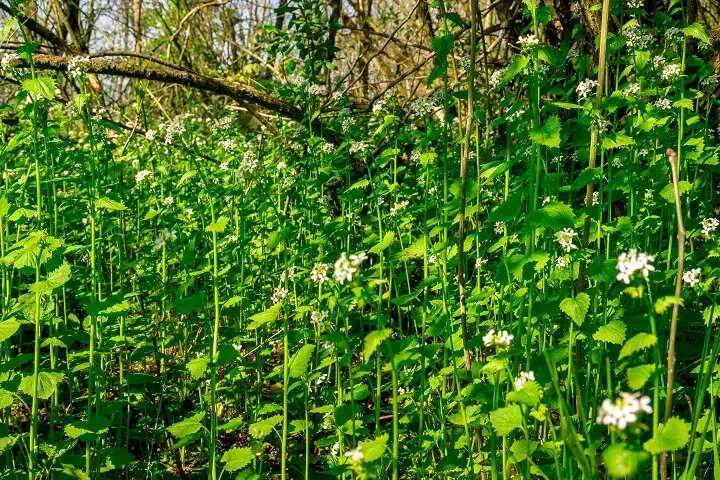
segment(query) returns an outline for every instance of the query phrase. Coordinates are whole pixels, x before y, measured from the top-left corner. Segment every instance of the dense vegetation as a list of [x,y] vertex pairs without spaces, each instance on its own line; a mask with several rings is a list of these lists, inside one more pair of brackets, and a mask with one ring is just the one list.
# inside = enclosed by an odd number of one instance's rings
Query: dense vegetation
[[[23,2],[4,2],[0,202],[0,452],[1,478],[420,479],[720,478],[718,445],[720,233],[717,58],[712,57],[717,5],[711,2],[582,2],[571,6],[544,1],[389,4],[386,11],[367,3],[286,0],[249,21],[238,16],[243,7],[226,2],[145,8],[139,0],[122,7],[135,27],[134,49],[94,55],[118,32],[105,31],[92,4]],[[216,63],[210,55],[218,36],[245,24]],[[338,33],[354,21],[361,35],[355,44]]]

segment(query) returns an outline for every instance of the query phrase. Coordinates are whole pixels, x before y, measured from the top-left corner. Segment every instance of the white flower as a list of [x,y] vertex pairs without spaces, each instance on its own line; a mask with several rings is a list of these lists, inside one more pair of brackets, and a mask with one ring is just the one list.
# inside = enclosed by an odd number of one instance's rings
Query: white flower
[[377,114],[381,112],[385,107],[386,106],[386,102],[382,99],[377,101],[377,102],[373,104],[372,111],[373,114]]
[[520,45],[523,50],[531,48],[534,46],[539,44],[539,40],[533,34],[529,34],[526,36],[520,36],[517,43]]
[[163,229],[155,240],[155,244],[154,249],[159,250],[163,248],[166,245],[167,241],[173,241],[177,238],[175,232],[171,232],[167,229]]
[[324,323],[324,321],[328,316],[328,312],[324,310],[322,311],[313,310],[311,313],[311,316],[310,320],[312,324],[318,327],[322,327]]
[[145,132],[145,137],[146,139],[151,141],[155,139],[156,131],[152,129],[150,129]]
[[188,216],[192,216],[194,214],[194,210],[192,208],[188,208],[185,210],[185,214]]
[[681,74],[682,70],[680,65],[676,64],[666,64],[663,69],[662,76],[663,80],[671,80],[677,77]]
[[702,219],[700,223],[702,227],[702,231],[704,236],[709,236],[711,232],[714,232],[720,225],[720,220],[712,217],[708,217],[710,218]]
[[315,382],[318,386],[325,382],[327,380],[328,376],[327,374],[321,374],[316,378]]
[[521,390],[525,385],[529,381],[535,381],[534,371],[524,372],[524,371],[519,373],[518,377],[516,377],[514,381],[514,385],[516,390]]
[[599,193],[598,191],[594,191],[592,195],[592,205],[598,205],[599,203]]
[[345,118],[342,122],[342,131],[345,133],[349,132],[356,124],[356,120],[351,117],[347,117],[349,118]]
[[642,157],[647,156],[649,153],[650,152],[646,149],[644,148],[638,151],[638,155]]
[[566,228],[556,234],[556,240],[565,252],[570,252],[574,249],[577,249],[577,247],[573,242],[573,238],[578,235],[574,230],[569,228]]
[[80,76],[86,72],[88,64],[90,60],[88,57],[82,56],[74,56],[69,62],[67,68],[72,77],[76,78]]
[[232,344],[233,348],[239,353],[243,351],[243,347],[242,344],[234,343]]
[[229,163],[227,162],[221,162],[219,166],[222,171],[227,171],[229,168]]
[[228,150],[234,150],[237,146],[237,142],[236,140],[231,138],[227,138],[227,139],[222,140],[218,143],[223,149]]
[[286,162],[284,161],[280,161],[279,163],[278,161],[277,168],[279,170],[284,170],[287,166]]
[[361,154],[363,153],[370,148],[370,144],[368,142],[364,141],[358,141],[360,142],[355,142],[351,145],[349,150],[350,154],[357,154],[355,153]]
[[514,337],[513,335],[509,334],[505,329],[500,332],[496,332],[494,329],[490,329],[487,334],[483,336],[483,342],[486,347],[497,346],[509,346]]
[[173,205],[174,201],[174,199],[172,196],[168,196],[163,199],[163,204],[167,206],[169,206]]
[[491,88],[496,88],[501,82],[504,76],[507,71],[507,68],[503,68],[493,72],[489,80],[489,84]]
[[0,61],[0,66],[2,70],[6,70],[12,66],[12,64],[21,59],[17,53],[12,52],[13,53],[5,53]]
[[334,150],[335,146],[332,143],[326,142],[322,145],[322,152],[326,154],[329,153],[330,153]]
[[644,0],[628,0],[626,4],[627,8],[630,9],[638,9],[642,8],[644,4]]
[[428,258],[428,263],[431,264],[435,264],[437,260],[437,255],[435,254],[430,254]]
[[318,284],[325,283],[328,279],[328,272],[330,268],[330,264],[320,263],[315,263],[312,269],[310,274],[312,281]]
[[281,302],[285,299],[288,294],[288,290],[280,286],[279,286],[275,288],[271,297],[271,301],[273,304],[277,304]]
[[349,458],[351,462],[356,463],[360,463],[364,460],[364,455],[362,451],[362,446],[358,445],[355,449],[347,451],[344,455]]
[[237,236],[233,234],[234,235],[230,235],[229,240],[232,244],[233,243],[237,241]]
[[598,412],[597,423],[605,425],[612,425],[623,431],[629,424],[635,423],[638,419],[638,414],[642,412],[647,413],[652,413],[652,408],[650,405],[650,398],[646,396],[640,397],[640,394],[636,393],[631,394],[622,392],[617,400],[613,402],[609,399],[604,400]]
[[683,38],[683,31],[676,27],[670,27],[665,31],[665,36],[668,42],[672,43],[681,42]]
[[494,227],[494,232],[499,235],[503,235],[505,230],[505,223],[503,222],[495,222]]
[[564,257],[558,257],[556,260],[556,268],[560,268],[561,269],[566,267],[566,263],[564,259]]
[[[329,430],[332,428],[333,424],[333,417],[331,412],[326,412],[323,418],[323,424],[322,426],[323,430]],[[320,378],[319,376],[318,379]]]
[[546,196],[542,201],[542,206],[543,206],[552,201],[552,198],[550,196]]
[[363,252],[348,256],[344,251],[335,263],[333,277],[338,283],[342,284],[348,281],[352,281],[353,275],[357,272],[357,268],[368,256]]
[[482,267],[482,265],[486,264],[488,261],[488,259],[480,258],[476,258],[475,263],[475,267],[478,269]]
[[337,456],[339,452],[339,443],[337,442],[334,444],[333,444],[330,450],[330,454],[333,456]]
[[671,101],[667,98],[659,98],[654,104],[658,109],[664,110],[668,110],[672,107]]
[[321,86],[319,85],[313,84],[315,85],[311,85],[308,89],[308,94],[313,95],[317,96],[322,94],[323,90]]
[[147,176],[151,175],[151,171],[149,170],[142,170],[136,173],[135,180],[137,184],[141,183]]
[[577,94],[579,99],[582,100],[588,97],[592,92],[595,87],[596,89],[599,83],[595,80],[587,78],[579,83],[576,89]]
[[623,165],[619,157],[615,157],[612,161],[611,163],[614,168],[622,168]]
[[622,33],[626,40],[627,46],[631,49],[645,50],[652,46],[655,40],[652,34],[646,31],[641,30],[637,23],[634,23],[622,29]]
[[390,215],[394,217],[395,216],[396,216],[399,211],[405,209],[409,203],[409,201],[405,200],[404,200],[399,203],[396,202],[394,206],[390,208]]
[[630,83],[622,92],[623,96],[626,97],[633,96],[637,95],[640,91],[640,87],[639,83]]
[[636,249],[630,249],[627,253],[623,253],[618,257],[617,266],[617,280],[622,281],[627,285],[635,274],[635,273],[640,272],[644,278],[648,278],[650,272],[655,270],[655,268],[652,264],[654,261],[654,256],[643,253],[638,254]]
[[696,268],[684,272],[683,277],[683,281],[691,287],[695,287],[696,284],[700,282],[701,268]]

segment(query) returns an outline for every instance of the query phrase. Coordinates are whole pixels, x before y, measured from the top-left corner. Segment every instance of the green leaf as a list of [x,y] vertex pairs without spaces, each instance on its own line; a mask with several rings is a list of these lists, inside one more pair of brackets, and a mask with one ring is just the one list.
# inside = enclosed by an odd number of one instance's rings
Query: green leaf
[[391,336],[393,330],[387,329],[373,331],[367,334],[364,340],[363,357],[366,363],[382,342]]
[[314,345],[309,344],[301,347],[291,358],[289,366],[289,372],[290,378],[299,378],[305,375],[307,372],[310,360],[315,347]]
[[674,305],[684,306],[684,302],[682,297],[668,296],[663,297],[655,301],[654,306],[655,312],[659,314],[663,314],[667,309]]
[[382,240],[376,245],[369,250],[370,253],[379,254],[389,246],[392,242],[394,238],[394,232],[387,232],[384,236]]
[[690,425],[683,420],[676,417],[671,417],[666,424],[659,426],[656,435],[652,438],[644,443],[644,449],[653,455],[668,451],[675,451],[685,446],[689,440]]
[[647,364],[629,368],[627,371],[627,382],[629,387],[633,390],[638,390],[642,388],[649,379],[651,375],[655,372],[655,364]]
[[575,220],[575,215],[571,207],[565,204],[557,202],[550,202],[541,208],[533,212],[529,213],[526,217],[528,223],[532,225],[539,225],[554,230],[560,230],[564,228],[573,228]]
[[21,325],[16,321],[11,319],[6,321],[0,322],[0,342],[2,342],[13,336],[17,331]]
[[498,88],[502,88],[527,66],[530,61],[530,58],[524,55],[518,54],[513,57],[498,87]]
[[685,35],[693,37],[699,40],[708,45],[711,45],[711,40],[705,31],[705,27],[701,24],[697,22],[682,29]]
[[588,311],[590,303],[590,298],[585,292],[581,292],[574,298],[565,298],[560,304],[561,310],[569,316],[578,326],[582,326],[583,323]]
[[639,450],[635,450],[629,449],[625,443],[614,443],[606,448],[603,452],[602,456],[605,467],[610,476],[621,478],[630,478],[637,472],[640,465],[648,460],[649,456],[646,452]]
[[126,206],[121,202],[110,199],[107,197],[103,197],[98,199],[95,203],[96,208],[108,210],[113,211],[125,210]]
[[367,179],[363,179],[357,181],[347,188],[345,192],[348,193],[346,192],[352,191],[358,189],[362,189],[366,188],[369,184],[369,182]]
[[213,223],[209,225],[205,228],[205,231],[215,233],[222,233],[226,227],[226,226],[229,221],[227,217],[222,216]]
[[540,403],[542,396],[542,389],[538,383],[534,381],[528,381],[520,390],[509,392],[506,397],[509,402],[521,403],[533,407]]
[[605,325],[600,327],[597,332],[593,334],[593,338],[599,341],[621,345],[625,342],[627,326],[624,322],[618,320],[614,320]]
[[556,148],[560,146],[560,140],[561,124],[558,116],[553,115],[540,127],[531,129],[529,133],[531,140],[536,143],[549,147]]
[[[55,372],[49,372],[41,371],[38,375],[38,398],[43,399],[49,399],[57,389],[57,384],[63,379],[64,375],[63,373]],[[33,395],[34,381],[34,375],[28,375],[30,376],[23,377],[18,388],[21,392],[31,396]]]
[[4,218],[7,213],[8,213],[10,205],[8,199],[4,196],[0,198],[0,219]]
[[64,431],[67,436],[71,438],[80,438],[84,440],[90,440],[98,437],[99,436],[109,431],[110,422],[105,417],[99,416],[100,417],[95,417],[88,421],[79,421],[69,424],[64,427]]
[[627,135],[621,133],[607,134],[603,139],[602,146],[606,149],[617,148],[635,144],[635,140],[631,137]]
[[270,434],[275,426],[282,421],[283,417],[282,415],[276,415],[250,425],[249,430],[250,435],[254,438],[259,440]]
[[515,429],[522,427],[522,413],[519,405],[511,405],[507,407],[498,409],[490,412],[490,420],[498,435],[503,436],[507,435]]
[[4,409],[10,406],[14,403],[14,399],[12,394],[6,390],[0,389],[0,409]]
[[511,463],[517,463],[522,462],[534,453],[539,445],[538,442],[522,439],[516,441],[510,448],[512,455]]
[[[674,188],[672,184],[669,184],[664,187],[660,193],[660,196],[669,203],[674,203],[675,199],[674,194]],[[678,188],[680,196],[692,190],[692,185],[688,182],[683,180],[678,182]]]
[[204,357],[198,357],[188,362],[186,366],[187,369],[195,380],[198,380],[203,377],[209,363],[208,358]]
[[174,436],[178,438],[182,438],[197,432],[203,427],[201,422],[204,416],[203,411],[192,416],[175,423],[166,429]]
[[357,443],[360,447],[363,454],[363,462],[371,462],[380,459],[383,455],[387,447],[387,443],[389,438],[388,434],[383,434],[372,440],[361,441]]
[[280,310],[282,306],[282,303],[277,303],[265,311],[261,312],[249,317],[250,323],[247,327],[248,330],[252,330],[256,329],[265,324],[274,321],[278,317]]
[[33,94],[33,95],[43,97],[51,101],[54,98],[55,86],[54,80],[49,77],[41,77],[33,79],[32,78],[23,80],[22,85],[23,90]]
[[585,168],[579,175],[577,179],[573,182],[572,187],[573,190],[577,190],[590,184],[597,182],[601,177],[601,172],[599,168]]
[[501,221],[506,222],[517,217],[520,211],[522,202],[522,193],[518,192],[510,196],[491,213],[487,219],[488,223],[492,223]]
[[621,349],[618,359],[620,360],[648,347],[655,345],[657,341],[657,337],[654,335],[646,333],[639,333],[627,340]]
[[221,458],[221,462],[225,463],[225,471],[232,472],[243,469],[246,466],[254,459],[254,455],[250,447],[236,447],[227,451]]

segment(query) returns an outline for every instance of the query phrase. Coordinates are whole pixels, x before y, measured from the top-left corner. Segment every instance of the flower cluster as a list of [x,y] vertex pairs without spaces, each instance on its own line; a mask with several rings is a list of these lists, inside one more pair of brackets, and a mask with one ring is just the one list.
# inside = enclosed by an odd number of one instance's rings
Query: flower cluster
[[140,171],[136,173],[135,178],[136,183],[138,184],[144,181],[145,178],[151,175],[152,171],[146,169]]
[[712,217],[704,219],[700,222],[702,228],[702,232],[704,236],[708,236],[717,229],[720,225],[720,220]]
[[67,67],[68,71],[73,78],[77,78],[84,74],[87,70],[89,58],[84,56],[74,56],[69,62]]
[[569,228],[566,228],[556,234],[556,242],[562,247],[565,252],[570,252],[574,249],[577,249],[577,247],[573,242],[573,238],[578,235],[574,230]]
[[521,371],[514,381],[514,385],[516,390],[521,390],[525,385],[529,381],[535,381],[534,371],[527,371],[529,372]]
[[391,216],[395,217],[399,211],[404,209],[408,206],[409,202],[408,200],[403,200],[403,201],[395,203],[394,207],[391,207],[389,212]]
[[499,235],[503,235],[505,231],[505,223],[503,222],[495,222],[494,227],[494,232]]
[[312,269],[310,274],[312,281],[318,284],[325,283],[328,279],[328,273],[330,268],[330,264],[320,263],[315,263]]
[[635,423],[638,419],[639,412],[652,413],[652,408],[650,405],[650,398],[647,396],[641,396],[637,393],[632,394],[623,392],[617,400],[613,402],[609,399],[604,400],[598,412],[597,423],[605,425],[612,425],[623,431],[629,424]]
[[271,297],[271,302],[274,304],[281,303],[286,297],[288,293],[288,290],[280,286],[275,288]]
[[654,44],[654,38],[652,34],[641,30],[637,24],[634,23],[622,29],[622,33],[626,40],[626,44],[631,49],[646,50]]
[[529,49],[539,44],[539,40],[533,34],[529,34],[526,36],[520,36],[517,42],[523,50]]
[[589,79],[589,78],[580,82],[576,88],[576,91],[580,100],[586,99],[592,93],[593,89],[597,88],[598,84],[597,80]]
[[691,287],[695,287],[696,284],[700,282],[701,268],[696,268],[689,270],[685,271],[683,275],[683,281]]
[[362,252],[348,256],[344,251],[335,263],[333,277],[338,283],[343,284],[347,281],[352,281],[354,275],[357,271],[359,265],[367,259],[367,253]]
[[640,272],[644,278],[648,278],[650,272],[656,270],[652,262],[654,262],[654,256],[643,253],[638,254],[636,249],[630,249],[629,251],[620,255],[617,262],[617,280],[622,281],[626,284],[629,284],[634,275],[638,272]]
[[490,329],[487,334],[483,336],[483,342],[486,347],[497,346],[509,346],[514,338],[513,334],[509,334],[505,329],[497,333],[495,329]]
[[167,229],[163,229],[158,236],[155,241],[154,250],[160,250],[165,246],[168,241],[173,241],[177,239],[176,233],[174,231],[172,232]]

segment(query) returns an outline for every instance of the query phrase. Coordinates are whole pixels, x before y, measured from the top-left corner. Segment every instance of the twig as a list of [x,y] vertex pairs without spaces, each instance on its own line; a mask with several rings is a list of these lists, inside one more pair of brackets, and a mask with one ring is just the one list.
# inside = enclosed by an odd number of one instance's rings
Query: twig
[[[678,162],[677,154],[671,147],[666,151],[671,168],[672,180],[677,221],[678,233],[677,232],[678,244],[678,257],[676,277],[675,294],[676,297],[681,297],[682,293],[686,233],[684,225],[679,187]],[[673,307],[669,337],[667,365],[666,398],[664,416],[664,423],[667,423],[672,413],[672,399],[676,357],[675,350],[677,323],[680,305],[678,301],[675,301]],[[662,480],[667,479],[667,452],[663,452],[661,456],[660,471]]]

